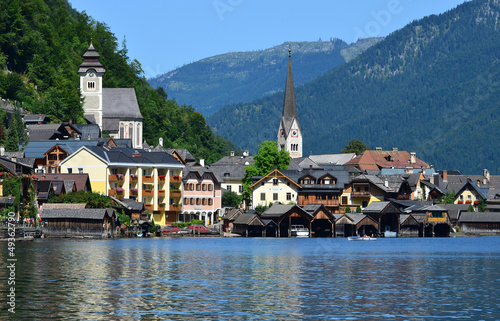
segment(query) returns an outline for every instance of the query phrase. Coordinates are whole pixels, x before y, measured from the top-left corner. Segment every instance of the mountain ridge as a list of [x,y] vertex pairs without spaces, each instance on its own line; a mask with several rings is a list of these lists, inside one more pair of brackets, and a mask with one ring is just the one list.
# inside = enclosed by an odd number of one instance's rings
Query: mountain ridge
[[[500,1],[477,0],[463,3],[456,8],[439,15],[432,15],[413,22],[393,33],[349,62],[334,69],[306,84],[296,87],[296,101],[304,139],[304,153],[330,153],[340,151],[353,137],[362,140],[370,147],[399,148],[417,152],[422,159],[441,168],[480,172],[486,168],[500,173],[500,153],[486,146],[494,142],[500,145],[498,106],[500,70],[500,46],[498,38],[500,7]],[[235,143],[238,147],[255,151],[255,141],[275,140],[283,102],[283,93],[246,103],[226,106],[207,119],[214,131]],[[292,63],[295,72],[297,62],[292,53]],[[456,157],[471,154],[475,157]],[[484,138],[480,133],[488,133]]]
[[232,52],[202,59],[148,80],[154,88],[162,87],[174,99],[181,104],[190,104],[198,111],[206,116],[211,114],[227,104],[238,102],[245,102],[279,92],[285,80],[282,61],[286,63],[288,47],[291,46],[294,57],[302,62],[295,70],[295,82],[299,85],[305,83],[342,64],[351,59],[382,39],[383,38],[366,38],[350,45],[339,39],[333,39],[329,41],[297,42],[286,42],[280,45],[261,50],[240,52]]

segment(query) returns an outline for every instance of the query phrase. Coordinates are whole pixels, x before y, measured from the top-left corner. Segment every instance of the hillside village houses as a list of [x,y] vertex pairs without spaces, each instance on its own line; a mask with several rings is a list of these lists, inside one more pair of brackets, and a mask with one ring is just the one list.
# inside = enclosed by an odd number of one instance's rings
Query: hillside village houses
[[[193,219],[203,220],[206,225],[221,223],[227,231],[246,236],[291,236],[292,226],[303,226],[311,232],[309,236],[331,237],[364,234],[384,235],[385,230],[396,232],[401,236],[448,236],[455,228],[474,233],[500,233],[500,176],[491,175],[486,169],[482,175],[466,175],[453,171],[438,171],[412,153],[395,148],[367,150],[360,154],[303,155],[302,134],[296,108],[290,49],[282,117],[278,128],[277,147],[290,152],[290,164],[286,170],[275,169],[263,176],[253,177],[251,204],[242,204],[240,209],[223,209],[222,195],[229,191],[242,195],[246,166],[254,163],[253,157],[246,151],[241,155],[231,154],[210,165],[195,159],[188,150],[164,148],[162,138],[156,147],[147,145],[142,136],[143,121],[133,88],[125,89],[101,88],[105,70],[99,61],[99,56],[91,43],[79,69],[81,90],[84,97],[84,112],[89,124],[81,125],[69,123],[48,125],[46,115],[25,115],[25,122],[30,140],[23,152],[10,153],[0,150],[0,190],[6,176],[24,176],[21,198],[28,193],[28,177],[33,181],[40,213],[50,221],[56,235],[67,235],[59,227],[62,223],[81,228],[82,221],[93,225],[92,235],[100,235],[99,225],[105,220],[108,232],[115,216],[108,209],[88,215],[76,206],[65,214],[52,210],[43,215],[44,207],[50,196],[82,190],[96,192],[110,197],[136,221],[152,220],[161,226]],[[2,209],[13,204],[12,194],[0,198]],[[444,196],[453,198],[448,204],[439,203]],[[108,138],[101,137],[104,132],[109,134]]]

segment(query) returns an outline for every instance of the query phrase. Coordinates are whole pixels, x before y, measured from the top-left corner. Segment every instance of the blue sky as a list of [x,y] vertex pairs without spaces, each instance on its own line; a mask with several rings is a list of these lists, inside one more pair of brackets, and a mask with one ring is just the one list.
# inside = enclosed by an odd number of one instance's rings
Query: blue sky
[[347,1],[329,0],[212,0],[144,0],[140,1],[122,0],[69,0],[73,7],[79,11],[84,11],[96,20],[106,23],[118,38],[120,45],[125,35],[130,57],[139,61],[148,78],[169,71],[186,64],[208,57],[229,52],[261,50],[290,41],[311,41],[339,38],[350,44],[360,38],[372,36],[385,36],[413,21],[428,15],[442,13],[464,2],[464,0],[351,0]]

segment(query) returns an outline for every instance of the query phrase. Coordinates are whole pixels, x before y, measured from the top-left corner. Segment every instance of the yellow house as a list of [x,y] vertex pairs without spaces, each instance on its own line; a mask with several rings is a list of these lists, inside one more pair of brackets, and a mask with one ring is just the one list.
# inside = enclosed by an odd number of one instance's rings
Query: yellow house
[[166,152],[149,152],[141,150],[126,148],[112,148],[100,146],[84,146],[60,163],[61,173],[88,173],[93,191],[105,195],[114,197],[119,199],[128,198],[144,203],[147,211],[156,224],[165,225],[169,222],[177,222],[177,215],[182,209],[181,201],[182,191],[182,171],[185,166]]
[[341,196],[340,208],[350,208],[352,211],[359,207],[362,209],[366,208],[370,203],[375,202],[383,201],[387,193],[394,193],[394,191],[383,181],[378,177],[374,175],[361,175],[354,178],[349,185],[347,185]]
[[472,180],[468,179],[464,186],[455,194],[455,204],[470,204],[474,206],[477,206],[481,200],[487,200],[488,188],[481,188],[472,182]]
[[279,202],[283,204],[297,203],[298,193],[300,186],[291,179],[279,171],[275,169],[252,185],[250,186],[253,190],[252,195],[252,202],[253,208],[260,205],[265,206],[271,203]]

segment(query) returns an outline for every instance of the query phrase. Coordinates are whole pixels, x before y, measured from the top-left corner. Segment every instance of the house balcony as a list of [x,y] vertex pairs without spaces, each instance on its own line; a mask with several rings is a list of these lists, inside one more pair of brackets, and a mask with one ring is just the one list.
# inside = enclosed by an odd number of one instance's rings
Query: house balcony
[[154,209],[154,205],[152,204],[146,204],[144,205],[146,209],[146,210],[153,211]]
[[165,204],[163,203],[159,204],[158,205],[158,210],[163,211],[165,210]]
[[364,191],[362,192],[352,192],[351,197],[371,197],[371,193],[369,192]]
[[158,190],[158,197],[165,197],[166,193],[165,190]]
[[166,180],[166,179],[165,175],[159,175],[158,180],[160,182],[165,182]]
[[170,182],[173,183],[181,183],[182,181],[181,177],[179,175],[175,175],[170,177]]
[[148,189],[144,189],[142,192],[142,196],[150,197],[154,196],[154,194],[153,190]]
[[113,196],[113,197],[117,196],[117,192],[116,189],[109,189],[108,192],[108,196]]
[[124,175],[122,174],[111,174],[108,176],[108,180],[111,181],[123,181],[124,179]]
[[138,194],[138,190],[136,189],[131,189],[130,191],[130,195],[133,196],[137,196]]
[[169,210],[174,211],[180,211],[182,210],[182,206],[180,205],[172,204],[169,206]]
[[170,197],[181,197],[181,191],[174,190],[170,190]]
[[154,177],[150,175],[144,175],[142,178],[142,182],[145,183],[154,183]]
[[324,205],[328,207],[338,207],[339,205],[339,200],[326,200],[310,198],[311,199],[299,199],[299,206],[303,207],[301,206],[312,204],[320,204]]
[[134,174],[133,174],[131,175],[130,176],[130,181],[133,182],[138,182],[138,176]]

